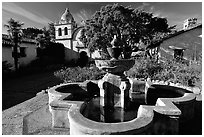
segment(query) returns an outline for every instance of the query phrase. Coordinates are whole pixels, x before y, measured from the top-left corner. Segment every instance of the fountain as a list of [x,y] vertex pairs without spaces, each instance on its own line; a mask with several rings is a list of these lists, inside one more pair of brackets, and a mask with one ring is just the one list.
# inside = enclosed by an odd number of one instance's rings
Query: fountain
[[[148,81],[144,82],[139,82],[135,80],[127,78],[124,74],[124,72],[130,69],[134,65],[135,61],[131,59],[118,59],[119,54],[117,53],[115,54],[109,53],[112,59],[108,60],[95,60],[96,66],[100,69],[105,71],[106,75],[102,79],[98,81],[98,86],[100,90],[100,97],[95,97],[85,103],[74,105],[70,109],[68,116],[70,124],[70,135],[79,134],[178,134],[179,124],[181,125],[183,121],[187,121],[193,119],[194,113],[194,109],[187,109],[190,108],[194,108],[195,95],[187,90],[166,85],[153,85]],[[114,36],[114,40],[110,43],[113,45],[113,49],[108,51],[120,51],[116,46],[117,40]],[[142,97],[143,103],[139,103],[138,94],[138,89],[142,92],[144,96],[140,96],[140,101]],[[157,105],[155,106],[146,106],[146,104],[151,105]],[[162,133],[158,132],[162,129]],[[112,56],[116,55],[116,57]]]
[[131,59],[118,59],[117,57],[109,60],[95,60],[96,66],[106,72],[105,76],[100,81],[89,81],[63,84],[52,87],[48,90],[49,100],[49,109],[52,115],[52,125],[53,129],[65,130],[71,134],[69,135],[99,135],[122,134],[149,134],[153,135],[160,134],[174,134],[172,135],[180,134],[184,134],[188,131],[188,127],[184,127],[193,121],[199,121],[202,117],[202,115],[197,115],[202,112],[202,99],[201,95],[194,94],[192,90],[181,85],[170,83],[156,81],[152,81],[149,79],[145,81],[129,78],[123,73],[128,70],[134,65],[135,61]]
[[90,101],[87,104],[87,109],[83,112],[83,116],[87,117],[87,118],[101,122],[109,123],[122,122],[128,121],[134,119],[136,116],[136,112],[137,108],[133,109],[130,108],[131,104],[129,96],[129,91],[131,87],[131,85],[129,79],[124,75],[124,71],[126,71],[130,69],[134,65],[135,61],[130,59],[117,59],[120,55],[122,50],[119,45],[119,41],[115,34],[114,37],[112,41],[111,42],[112,47],[107,48],[107,50],[109,54],[112,58],[109,60],[95,60],[95,63],[98,68],[106,72],[106,74],[102,79],[98,81],[98,86],[100,89],[100,97],[94,98]]

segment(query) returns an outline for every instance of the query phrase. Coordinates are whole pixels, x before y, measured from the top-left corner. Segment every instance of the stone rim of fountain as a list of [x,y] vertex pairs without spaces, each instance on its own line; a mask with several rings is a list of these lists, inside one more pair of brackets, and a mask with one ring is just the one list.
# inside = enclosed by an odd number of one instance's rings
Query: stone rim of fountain
[[[101,134],[99,135],[112,134],[118,134],[116,133],[122,134],[129,131],[136,130],[133,132],[138,132],[138,133],[143,131],[150,126],[153,121],[154,114],[153,109],[153,107],[147,107],[142,105],[139,107],[138,116],[138,117],[132,120],[126,122],[114,123],[103,123],[94,121],[87,118],[82,115],[82,112],[85,108],[86,107],[84,103],[78,104],[73,104],[68,113],[69,120],[71,124],[70,123],[70,128],[75,127],[76,127],[84,133],[84,132],[87,134],[94,135]],[[74,133],[69,133],[72,134],[76,134]]]
[[[194,94],[192,90],[188,87],[183,86],[178,84],[169,83],[161,81],[153,81],[152,85],[165,85],[172,86],[188,90],[192,92],[193,93],[187,93],[182,96],[183,97],[173,98],[158,98],[157,104],[154,106],[140,105],[138,113],[138,117],[130,121],[118,123],[104,123],[94,121],[90,120],[83,116],[81,112],[84,108],[85,103],[84,102],[74,101],[64,101],[63,98],[69,94],[67,93],[58,93],[55,89],[62,86],[70,85],[70,83],[58,85],[51,89],[50,91],[54,94],[58,95],[59,94],[63,94],[64,96],[50,102],[52,106],[53,105],[56,105],[62,108],[66,109],[69,118],[70,126],[70,132],[73,127],[72,125],[76,122],[80,124],[82,119],[85,119],[87,125],[89,125],[93,126],[93,124],[97,124],[100,125],[98,129],[92,129],[88,126],[81,129],[81,133],[84,134],[107,134],[111,133],[116,134],[124,134],[115,130],[115,133],[111,132],[103,131],[105,132],[97,132],[101,129],[101,125],[107,127],[108,124],[110,124],[116,126],[125,124],[124,123],[128,124],[130,122],[134,123],[134,128],[136,133],[141,134],[139,133],[144,131],[140,128],[145,129],[151,126],[152,120],[153,122],[152,117],[154,117],[154,112],[159,113],[163,115],[180,117],[179,116],[181,115],[181,110],[177,108],[176,104],[183,104],[188,103],[194,100],[196,94]],[[76,115],[77,115],[82,118],[81,119],[81,120],[76,119]],[[138,119],[142,119],[143,123],[138,123]],[[149,119],[150,121],[145,123],[144,119]],[[132,122],[137,120],[137,123]],[[68,112],[67,109],[71,109]],[[149,115],[146,115],[148,111]],[[81,84],[79,83],[73,83],[76,84]],[[71,85],[73,84],[72,82]],[[48,92],[49,94],[49,89]],[[90,129],[91,131],[88,130]]]

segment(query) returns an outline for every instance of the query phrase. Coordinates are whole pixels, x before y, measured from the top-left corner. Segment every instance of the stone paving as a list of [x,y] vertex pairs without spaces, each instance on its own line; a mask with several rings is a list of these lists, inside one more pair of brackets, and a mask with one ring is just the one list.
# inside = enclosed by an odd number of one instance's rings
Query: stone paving
[[43,91],[35,95],[37,96],[33,98],[24,102],[13,107],[3,111],[2,114],[2,135],[22,135],[25,130],[25,127],[23,130],[23,119],[26,115],[31,114],[33,113],[31,112],[35,112],[35,116],[31,118],[29,117],[30,122],[35,122],[37,119],[38,123],[38,124],[33,127],[37,129],[33,131],[29,131],[28,129],[28,134],[37,135],[58,135],[70,133],[66,131],[54,130],[51,129],[51,115],[49,111],[48,110],[48,94]]

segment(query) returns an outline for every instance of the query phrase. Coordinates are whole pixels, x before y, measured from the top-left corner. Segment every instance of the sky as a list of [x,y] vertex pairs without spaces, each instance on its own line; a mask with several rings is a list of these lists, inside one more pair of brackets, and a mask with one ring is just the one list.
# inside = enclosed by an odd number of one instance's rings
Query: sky
[[2,2],[2,33],[6,33],[6,28],[3,27],[11,17],[12,18],[19,21],[24,23],[24,28],[31,27],[42,28],[45,26],[47,27],[49,22],[59,22],[61,15],[65,12],[65,8],[69,8],[70,12],[71,12],[76,22],[80,24],[82,20],[89,19],[96,11],[100,10],[101,6],[109,4],[118,3],[124,6],[130,6],[133,8],[143,9],[148,12],[152,12],[154,16],[163,17],[167,18],[169,25],[177,25],[177,29],[182,29],[182,24],[185,19],[194,17],[198,18],[198,22],[202,22],[202,2],[110,2],[104,1],[106,2]]

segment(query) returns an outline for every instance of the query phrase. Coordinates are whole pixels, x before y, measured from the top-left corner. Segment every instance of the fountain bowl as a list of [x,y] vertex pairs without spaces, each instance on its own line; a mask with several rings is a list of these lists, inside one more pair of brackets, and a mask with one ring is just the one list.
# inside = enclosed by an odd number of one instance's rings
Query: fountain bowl
[[133,67],[134,63],[135,65],[135,60],[131,59],[122,59],[118,60],[114,59],[108,60],[104,60],[100,59],[102,60],[97,59],[96,61],[95,59],[95,63],[98,68],[105,71],[109,73],[123,73],[123,72],[128,70]]

